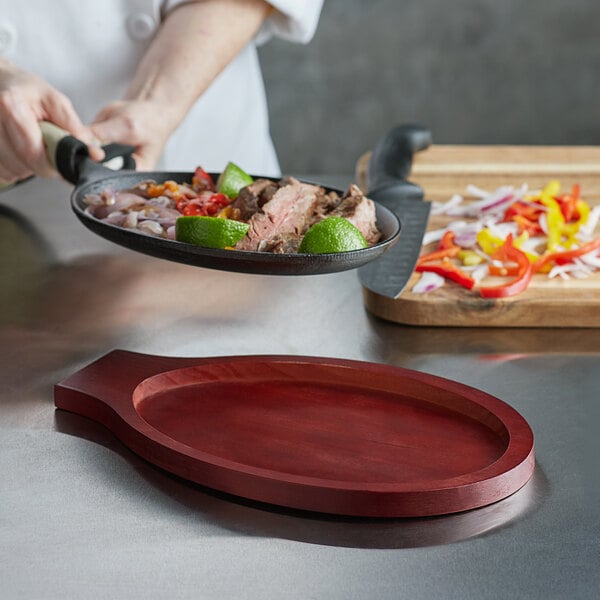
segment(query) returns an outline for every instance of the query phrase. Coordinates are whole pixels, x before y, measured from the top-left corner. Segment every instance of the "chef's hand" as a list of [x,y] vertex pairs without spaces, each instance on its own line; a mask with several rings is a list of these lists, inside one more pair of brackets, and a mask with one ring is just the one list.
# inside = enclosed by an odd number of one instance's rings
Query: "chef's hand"
[[169,119],[169,107],[156,105],[153,101],[143,100],[121,100],[105,106],[98,114],[90,126],[96,138],[105,143],[116,142],[134,146],[136,149],[133,155],[136,165],[136,169],[140,171],[149,171],[153,170],[160,157],[168,138],[179,121],[178,118]]
[[63,94],[42,79],[35,75],[19,69],[7,61],[0,59],[0,182],[9,183],[29,176],[33,174],[45,177],[57,177],[56,173],[48,161],[39,125],[39,121],[49,121],[68,131],[74,136],[89,144],[91,157],[99,161],[103,157],[103,153],[95,143],[92,132],[82,124],[69,99]]

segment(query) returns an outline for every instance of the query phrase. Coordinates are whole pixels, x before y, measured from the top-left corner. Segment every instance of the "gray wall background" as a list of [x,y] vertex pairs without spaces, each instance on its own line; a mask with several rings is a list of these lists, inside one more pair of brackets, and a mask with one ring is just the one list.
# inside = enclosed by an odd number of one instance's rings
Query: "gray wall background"
[[417,122],[430,127],[435,143],[530,144],[600,144],[600,1],[588,0],[325,0],[317,35],[307,47],[275,40],[260,49],[271,116],[271,128],[283,171],[299,173],[352,173],[357,158],[374,144],[380,135],[397,123]]

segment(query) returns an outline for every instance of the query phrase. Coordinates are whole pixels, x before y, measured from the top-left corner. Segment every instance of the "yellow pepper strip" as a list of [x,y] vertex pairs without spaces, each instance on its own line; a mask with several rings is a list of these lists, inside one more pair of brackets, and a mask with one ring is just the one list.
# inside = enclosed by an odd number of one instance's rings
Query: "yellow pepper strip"
[[480,264],[483,260],[482,256],[475,252],[470,250],[461,250],[458,255],[458,257],[462,262],[463,265],[468,266],[474,266]]
[[586,223],[589,217],[590,211],[590,206],[583,200],[579,199],[576,204],[579,215],[579,217],[576,222],[564,224],[563,231],[568,239],[566,244],[566,248],[570,248],[574,245],[579,243],[575,236],[579,231],[582,225]]
[[489,228],[482,228],[477,234],[477,242],[481,248],[486,254],[491,255],[496,249],[502,245],[503,241],[502,239],[492,234]]
[[547,247],[549,251],[556,251],[557,248],[561,246],[563,230],[565,223],[564,218],[560,209],[555,201],[551,201],[557,206],[555,207],[550,204],[543,203],[549,208],[546,214],[547,222],[547,236],[548,238]]
[[560,191],[560,183],[554,179],[548,183],[541,192],[540,200],[547,209],[546,215],[547,229],[547,238],[548,236],[547,249],[550,251],[556,251],[562,244],[563,229],[565,225],[565,221],[560,206],[554,197],[558,195]]
[[590,208],[588,204],[579,198],[576,204],[580,217],[573,223],[566,223],[559,205],[555,198],[559,193],[560,189],[560,185],[558,181],[550,181],[542,192],[540,200],[548,209],[546,215],[547,219],[548,239],[547,250],[553,252],[560,248],[570,248],[580,242],[575,237],[581,226],[587,221],[590,212]]
[[[504,244],[505,240],[495,235],[487,228],[482,228],[477,234],[477,241],[482,250],[487,254],[491,255]],[[539,255],[522,250],[522,246],[529,238],[528,232],[524,231],[514,240],[512,245],[526,254],[531,263],[535,262],[539,257]]]
[[552,199],[560,194],[561,185],[559,181],[556,180],[552,180],[546,184],[541,193],[541,199],[543,203],[544,197]]

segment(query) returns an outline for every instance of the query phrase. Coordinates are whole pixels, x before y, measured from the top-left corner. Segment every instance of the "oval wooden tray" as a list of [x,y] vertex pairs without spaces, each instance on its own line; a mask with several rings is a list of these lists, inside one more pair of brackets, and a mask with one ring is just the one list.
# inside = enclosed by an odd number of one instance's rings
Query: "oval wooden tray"
[[415,371],[367,362],[296,356],[251,356],[208,358],[169,358],[114,351],[55,386],[55,406],[94,419],[109,428],[133,451],[159,467],[194,482],[235,495],[272,504],[313,511],[355,516],[408,517],[448,514],[475,508],[503,499],[522,487],[534,472],[533,432],[520,414],[501,400],[459,383]]

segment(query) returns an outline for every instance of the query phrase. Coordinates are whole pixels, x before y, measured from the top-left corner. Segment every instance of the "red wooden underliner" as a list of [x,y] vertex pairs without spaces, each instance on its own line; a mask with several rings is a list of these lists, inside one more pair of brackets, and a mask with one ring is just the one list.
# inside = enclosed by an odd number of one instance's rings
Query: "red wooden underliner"
[[131,450],[165,470],[197,483],[246,498],[299,509],[354,516],[409,517],[447,514],[479,507],[501,500],[521,488],[531,477],[534,467],[533,433],[524,418],[506,403],[481,391],[449,380],[410,370],[367,362],[299,356],[252,356],[205,358],[175,358],[151,356],[115,350],[55,386],[55,406],[95,419],[113,431]]

